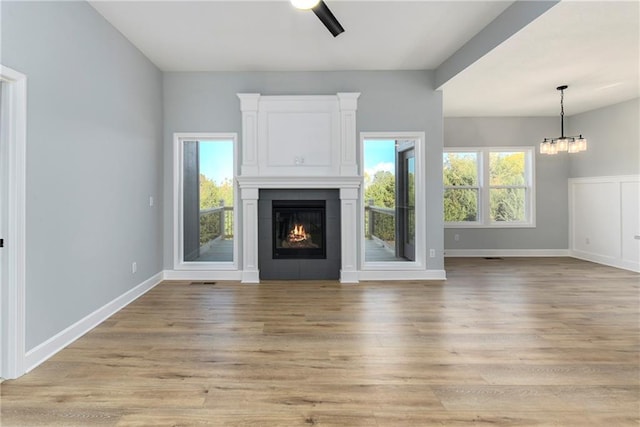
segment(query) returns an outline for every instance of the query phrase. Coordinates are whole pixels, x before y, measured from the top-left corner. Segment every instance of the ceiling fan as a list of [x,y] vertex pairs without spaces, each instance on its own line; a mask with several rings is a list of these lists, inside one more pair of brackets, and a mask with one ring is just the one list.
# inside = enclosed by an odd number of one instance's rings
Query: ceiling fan
[[290,0],[294,7],[304,10],[312,10],[320,20],[331,33],[335,37],[345,31],[344,29],[323,0]]

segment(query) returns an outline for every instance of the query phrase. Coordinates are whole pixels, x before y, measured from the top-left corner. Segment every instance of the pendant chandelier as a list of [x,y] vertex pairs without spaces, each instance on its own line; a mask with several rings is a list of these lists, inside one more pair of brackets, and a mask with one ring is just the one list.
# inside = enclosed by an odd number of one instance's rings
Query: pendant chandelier
[[564,106],[563,106],[564,90],[568,88],[568,85],[563,85],[556,88],[561,94],[560,100],[561,110],[561,136],[556,138],[545,138],[540,144],[540,153],[543,154],[555,155],[559,152],[564,152],[575,153],[587,150],[587,140],[582,135],[576,136],[564,136]]

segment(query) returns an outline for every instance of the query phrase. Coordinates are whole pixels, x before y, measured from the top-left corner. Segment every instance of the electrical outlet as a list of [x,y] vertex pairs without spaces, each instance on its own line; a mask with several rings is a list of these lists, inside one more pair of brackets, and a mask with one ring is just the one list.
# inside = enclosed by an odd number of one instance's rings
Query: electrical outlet
[[460,239],[460,235],[458,234],[454,234],[454,239],[455,241],[459,241]]
[[137,271],[137,264],[136,262],[132,262],[131,268],[132,274],[135,274]]
[[149,196],[149,206],[152,207],[154,206],[154,200],[153,196]]
[[435,256],[435,249],[430,249],[429,254],[431,258],[434,258]]
[[587,238],[585,238],[585,244],[588,244],[586,245],[590,244],[590,240],[587,236]]

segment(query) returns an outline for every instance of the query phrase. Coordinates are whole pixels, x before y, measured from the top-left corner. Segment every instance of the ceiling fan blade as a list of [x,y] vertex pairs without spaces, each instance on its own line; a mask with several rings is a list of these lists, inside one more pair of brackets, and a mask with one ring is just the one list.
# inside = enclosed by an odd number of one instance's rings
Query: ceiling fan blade
[[345,31],[341,24],[338,21],[323,0],[321,0],[312,10],[320,20],[332,34],[335,37]]

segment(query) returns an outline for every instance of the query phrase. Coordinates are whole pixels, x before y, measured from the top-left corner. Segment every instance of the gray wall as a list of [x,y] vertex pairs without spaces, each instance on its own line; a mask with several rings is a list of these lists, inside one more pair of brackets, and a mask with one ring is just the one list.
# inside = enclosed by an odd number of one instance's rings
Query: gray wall
[[[542,155],[538,153],[539,142],[545,137],[555,136],[559,134],[559,124],[556,118],[533,117],[529,118],[445,118],[444,123],[444,146],[450,147],[534,146],[536,154],[536,228],[506,229],[468,228],[445,229],[444,249],[567,249],[568,241],[568,198],[567,183],[569,162],[567,153],[551,156]],[[460,241],[454,241],[454,234],[459,234]]]
[[241,117],[239,101],[236,94],[240,92],[253,92],[265,95],[295,95],[334,94],[338,92],[362,92],[358,102],[357,121],[357,132],[368,131],[426,131],[426,182],[425,187],[427,199],[427,247],[436,249],[438,256],[428,260],[428,268],[443,269],[442,248],[443,235],[442,222],[442,175],[441,171],[442,129],[442,97],[440,92],[433,90],[433,73],[425,71],[405,71],[401,72],[263,72],[241,73],[164,73],[165,185],[165,227],[164,268],[173,269],[173,209],[172,178],[173,174],[172,147],[174,132],[237,132],[241,141]]
[[581,133],[588,139],[588,147],[587,151],[570,155],[570,177],[590,177],[640,174],[640,97],[635,99],[572,116],[568,120],[568,134],[573,135]]
[[[162,213],[161,208],[162,182],[162,76],[158,69],[133,47],[86,2],[14,2],[2,1],[2,64],[28,75],[27,125],[26,348],[33,348],[160,271],[162,267]],[[131,274],[131,264],[137,260],[138,272]],[[149,206],[149,196],[156,197],[156,206]]]

